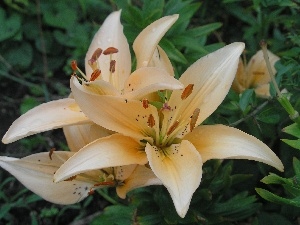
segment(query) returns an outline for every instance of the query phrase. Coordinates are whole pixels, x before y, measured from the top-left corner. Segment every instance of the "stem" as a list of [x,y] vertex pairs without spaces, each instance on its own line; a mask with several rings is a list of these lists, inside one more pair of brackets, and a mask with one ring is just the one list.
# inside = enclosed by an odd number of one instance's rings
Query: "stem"
[[270,101],[266,101],[259,106],[253,111],[245,117],[241,119],[236,121],[236,122],[229,124],[229,126],[234,126],[232,127],[236,126],[242,122],[255,115],[256,114],[266,106],[269,102]]
[[97,189],[97,191],[103,198],[109,202],[114,205],[118,205],[119,203],[108,195],[101,189]]
[[267,66],[268,71],[275,89],[277,93],[278,97],[277,99],[279,102],[289,115],[290,119],[299,124],[300,124],[300,120],[299,113],[294,109],[289,100],[286,96],[281,93],[276,82],[275,77],[272,71],[271,66],[267,53],[267,46],[266,42],[262,40],[260,43],[263,53],[264,58]]

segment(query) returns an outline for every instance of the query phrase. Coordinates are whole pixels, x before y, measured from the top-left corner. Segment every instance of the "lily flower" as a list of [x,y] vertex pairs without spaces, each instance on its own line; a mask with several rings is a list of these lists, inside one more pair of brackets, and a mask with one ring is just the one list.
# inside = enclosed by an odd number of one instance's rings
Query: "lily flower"
[[[250,60],[248,64],[240,60],[236,75],[232,85],[233,90],[237,92],[237,93],[241,93],[247,89],[254,88],[256,95],[262,98],[270,98],[270,84],[271,78],[268,72],[266,64],[264,59],[262,50],[259,50]],[[268,50],[268,54],[272,70],[274,75],[276,73],[275,64],[280,58]]]
[[[269,147],[254,137],[234,128],[221,125],[199,125],[216,110],[227,94],[230,88],[236,72],[240,55],[244,48],[244,43],[233,43],[202,58],[189,67],[179,80],[185,86],[184,90],[175,90],[170,94],[169,90],[162,90],[158,92],[162,97],[160,103],[150,102],[146,99],[139,100],[131,99],[125,99],[121,96],[103,95],[91,92],[75,79],[71,83],[72,92],[77,103],[88,118],[95,123],[118,133],[110,136],[111,144],[124,143],[123,148],[116,148],[112,145],[103,147],[103,139],[96,140],[91,144],[82,148],[59,168],[53,178],[57,182],[66,179],[80,173],[109,166],[130,165],[130,160],[126,159],[124,155],[133,155],[144,156],[143,161],[148,163],[154,173],[168,190],[171,196],[178,214],[182,217],[186,215],[193,194],[201,182],[203,163],[210,159],[227,159],[225,158],[255,160],[272,166],[283,171],[282,163]],[[126,138],[126,143],[122,141],[122,135]]]
[[[137,62],[137,70],[131,74],[131,57],[128,43],[123,32],[123,27],[120,22],[121,11],[117,11],[108,16],[93,39],[86,55],[85,64],[86,73],[81,72],[77,66],[76,62],[71,63],[74,70],[73,77],[77,77],[89,91],[107,95],[123,96],[125,98],[132,98],[139,99],[151,93],[161,89],[182,89],[183,85],[173,77],[174,74],[171,63],[163,49],[157,45],[160,40],[170,27],[177,19],[179,15],[167,16],[162,18],[151,24],[142,31],[136,39],[133,46],[136,54]],[[72,97],[51,101],[40,105],[30,110],[15,121],[4,136],[2,142],[6,144],[16,141],[27,136],[57,128],[73,125],[93,123],[85,115],[78,106],[74,99]],[[127,83],[132,84],[132,88],[124,87]],[[80,71],[78,75],[75,73]]]
[[161,184],[160,180],[156,177],[150,169],[140,165],[135,164],[127,166],[122,166],[106,168],[82,173],[69,179],[56,183],[53,182],[53,175],[60,166],[75,153],[73,152],[59,151],[55,151],[49,157],[49,153],[44,152],[31,155],[20,159],[11,157],[0,156],[0,166],[9,172],[19,180],[24,186],[44,199],[50,202],[58,204],[73,204],[82,200],[91,194],[93,194],[95,189],[106,187],[116,187],[117,194],[122,198],[126,197],[127,192],[139,187]]

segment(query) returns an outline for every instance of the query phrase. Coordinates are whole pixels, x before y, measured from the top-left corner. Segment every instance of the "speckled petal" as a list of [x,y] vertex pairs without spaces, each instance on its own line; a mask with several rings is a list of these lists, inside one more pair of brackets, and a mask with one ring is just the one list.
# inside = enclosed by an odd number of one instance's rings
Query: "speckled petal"
[[140,144],[134,140],[129,137],[124,136],[119,134],[113,134],[113,135],[99,139],[91,143],[80,150],[58,169],[54,176],[55,183],[56,182],[66,179],[74,175],[88,171],[109,167],[121,166],[135,164],[147,164],[147,158],[145,153],[139,150]]
[[161,180],[163,184],[168,190],[171,196],[177,212],[182,219],[186,214],[188,210],[192,196],[195,191],[198,187],[200,183],[202,175],[202,160],[200,155],[195,148],[189,141],[184,140],[179,144],[172,144],[169,148],[165,149],[166,155],[160,150],[156,147],[149,144],[148,143],[146,147],[146,151],[150,166],[156,176]]
[[89,191],[93,184],[87,181],[75,179],[71,181],[63,181],[59,183],[53,183],[53,174],[73,153],[63,151],[65,152],[54,152],[52,155],[52,161],[49,157],[49,153],[39,153],[28,156],[20,159],[8,157],[0,156],[0,166],[9,172],[14,176],[25,186],[32,191],[46,200],[58,204],[72,204],[78,202],[87,197]]

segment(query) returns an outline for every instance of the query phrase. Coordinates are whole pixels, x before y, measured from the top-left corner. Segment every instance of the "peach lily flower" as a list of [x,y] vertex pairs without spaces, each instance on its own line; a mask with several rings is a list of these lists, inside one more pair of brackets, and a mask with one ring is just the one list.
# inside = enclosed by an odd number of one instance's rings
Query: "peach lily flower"
[[[80,78],[85,87],[91,91],[105,95],[115,95],[130,98],[139,99],[153,92],[163,89],[182,89],[183,85],[171,75],[174,75],[172,66],[165,52],[157,44],[170,27],[177,19],[179,15],[167,16],[162,18],[151,24],[142,31],[136,39],[133,46],[137,57],[137,70],[131,74],[131,57],[128,43],[123,32],[123,27],[120,22],[121,11],[117,11],[109,15],[104,22],[99,30],[95,35],[86,54],[85,63],[86,74],[82,73],[75,76]],[[18,118],[11,126],[1,141],[7,144],[28,136],[45,131],[71,125],[93,123],[90,119],[85,116],[73,98],[64,98],[39,105]],[[131,88],[123,88],[128,82],[133,84]],[[76,63],[73,63],[72,67],[78,71]],[[114,62],[112,66],[110,62]],[[117,53],[112,52],[117,51]]]
[[[222,102],[230,88],[237,69],[239,57],[244,48],[244,43],[233,43],[200,59],[189,67],[179,80],[185,86],[185,90],[175,90],[169,95],[169,90],[159,92],[165,95],[160,106],[154,106],[146,99],[138,100],[115,96],[102,95],[89,90],[76,79],[71,82],[71,88],[76,101],[84,113],[95,123],[119,133],[119,136],[111,136],[115,143],[120,142],[121,134],[128,138],[124,148],[120,148],[115,152],[119,157],[110,158],[110,166],[127,165],[131,163],[123,155],[132,154],[132,145],[139,144],[135,151],[138,156],[143,156],[155,174],[169,191],[178,214],[182,217],[186,215],[193,194],[201,182],[203,163],[210,159],[224,159],[228,158],[256,160],[270,165],[283,171],[282,163],[269,147],[254,137],[234,128],[221,125],[205,125],[199,126]],[[102,143],[101,139],[81,149],[64,164],[60,168],[54,176],[56,182],[66,179],[79,173],[102,168],[108,164],[103,158],[111,154],[111,149],[105,148],[98,150]],[[125,88],[132,87],[129,82]]]
[[[260,50],[254,55],[253,55],[248,64],[240,60],[236,75],[232,85],[233,90],[237,92],[237,93],[241,93],[247,89],[254,88],[256,94],[260,97],[265,98],[269,98],[270,94],[269,90],[270,86],[269,84],[271,80],[269,73],[268,73],[266,64],[264,59],[262,50]],[[269,58],[272,68],[273,74],[276,74],[276,70],[274,66],[275,64],[280,58],[268,50],[268,54]]]

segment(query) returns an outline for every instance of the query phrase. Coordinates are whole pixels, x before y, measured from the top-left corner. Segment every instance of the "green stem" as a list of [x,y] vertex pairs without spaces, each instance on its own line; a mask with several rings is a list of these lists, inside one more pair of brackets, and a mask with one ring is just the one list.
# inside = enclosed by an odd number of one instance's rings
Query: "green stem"
[[101,189],[97,189],[97,191],[103,198],[109,202],[114,205],[118,205],[119,203],[108,195]]

